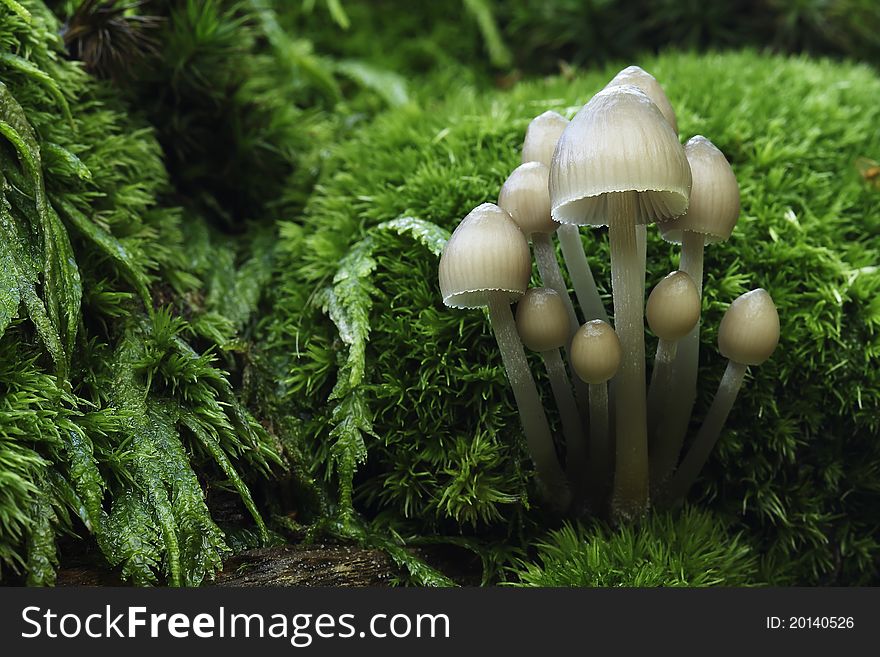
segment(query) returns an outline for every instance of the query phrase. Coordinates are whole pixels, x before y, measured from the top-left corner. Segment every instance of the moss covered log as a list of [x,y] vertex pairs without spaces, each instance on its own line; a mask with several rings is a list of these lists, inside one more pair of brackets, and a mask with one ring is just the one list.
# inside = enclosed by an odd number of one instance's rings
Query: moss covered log
[[[437,255],[449,231],[475,205],[492,199],[517,162],[525,126],[532,117],[550,108],[569,116],[613,75],[614,67],[596,72],[521,84],[507,92],[456,90],[443,101],[407,106],[382,116],[335,149],[301,220],[281,223],[281,252],[271,318],[264,319],[264,346],[281,384],[278,410],[295,417],[304,447],[312,454],[316,474],[336,483],[341,511],[357,510],[402,536],[444,535],[505,559],[503,545],[525,545],[548,518],[536,505],[516,415],[486,318],[479,313],[456,313],[443,308],[436,282]],[[868,67],[746,53],[697,57],[671,54],[642,62],[664,85],[678,115],[682,135],[705,134],[729,157],[742,189],[742,217],[729,243],[707,247],[699,393],[694,428],[705,412],[724,366],[715,346],[717,326],[728,302],[750,287],[771,289],[783,323],[780,350],[753,377],[737,402],[719,446],[690,500],[714,511],[734,532],[743,532],[762,554],[760,581],[815,583],[877,582],[878,535],[880,372],[877,367],[880,275],[875,263],[880,244],[880,195],[860,178],[855,161],[880,152],[878,132],[880,78]],[[647,287],[677,267],[677,251],[650,232]],[[595,230],[582,238],[607,303],[609,290],[607,241]]]

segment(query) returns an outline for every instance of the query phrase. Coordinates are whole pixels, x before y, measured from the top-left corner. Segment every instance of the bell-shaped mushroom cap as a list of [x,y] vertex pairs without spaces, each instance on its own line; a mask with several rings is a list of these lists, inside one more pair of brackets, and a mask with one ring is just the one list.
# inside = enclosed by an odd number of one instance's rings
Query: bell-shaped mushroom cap
[[591,384],[600,384],[612,378],[619,368],[622,356],[622,350],[617,334],[609,324],[601,320],[592,320],[581,326],[573,337],[570,352],[571,363],[578,376],[585,382]]
[[472,210],[457,227],[445,246],[441,256],[439,268],[439,281],[444,303],[449,307],[460,308],[474,308],[487,305],[487,297],[489,292],[501,292],[510,302],[522,296],[527,288],[531,272],[531,265],[528,241],[506,211],[491,203],[484,203]]
[[568,119],[553,111],[546,111],[532,120],[527,129],[522,149],[522,163],[533,161],[540,162],[549,168],[553,154],[560,136],[569,123]]
[[759,288],[743,294],[733,301],[721,321],[718,334],[718,343],[721,354],[732,361],[751,366],[760,365],[768,359],[775,349],[779,341],[780,329],[778,313],[771,297],[764,289]]
[[681,243],[683,230],[704,234],[707,242],[726,241],[730,236],[739,216],[740,208],[739,188],[734,174],[724,154],[706,138],[698,135],[690,139],[685,145],[685,150],[691,169],[693,181],[689,206],[685,214],[669,221],[661,222],[658,226],[664,239],[674,243]]
[[569,338],[569,317],[563,301],[559,294],[550,287],[529,288],[517,304],[516,315],[516,324],[522,343],[531,350],[541,352],[559,348],[565,345]]
[[656,78],[640,67],[633,65],[623,69],[608,83],[607,87],[627,84],[635,86],[642,90],[658,108],[676,133],[678,133],[677,121],[674,110],[664,91]]
[[700,316],[700,296],[692,277],[683,271],[675,271],[663,278],[654,288],[648,298],[646,309],[646,319],[651,329],[659,338],[670,341],[675,341],[687,335],[696,324]]
[[525,235],[529,236],[533,233],[554,233],[560,226],[550,217],[549,178],[549,169],[539,162],[531,161],[521,165],[512,172],[501,188],[498,199],[498,206],[507,211]]
[[556,148],[550,170],[550,194],[553,219],[558,222],[581,225],[607,225],[609,196],[615,192],[639,191],[635,220],[637,224],[650,223],[682,215],[687,208],[691,184],[690,168],[677,135],[658,109],[642,91],[630,84],[605,88],[594,96],[577,114],[563,133]]

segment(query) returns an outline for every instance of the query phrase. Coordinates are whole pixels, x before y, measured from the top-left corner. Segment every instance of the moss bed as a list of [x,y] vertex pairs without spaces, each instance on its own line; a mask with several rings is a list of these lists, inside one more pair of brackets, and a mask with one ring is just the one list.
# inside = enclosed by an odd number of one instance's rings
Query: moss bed
[[[290,416],[319,476],[335,482],[340,513],[354,509],[370,519],[373,526],[416,542],[447,540],[475,549],[492,563],[503,563],[557,522],[537,505],[516,415],[487,319],[479,312],[456,312],[442,306],[436,275],[439,249],[449,232],[474,205],[494,199],[505,177],[519,163],[519,148],[528,120],[549,108],[571,116],[619,68],[519,84],[507,92],[454,89],[442,100],[391,110],[333,150],[303,216],[283,222],[271,317],[262,320],[262,346],[280,381],[276,410]],[[639,62],[662,82],[677,112],[681,135],[706,134],[728,156],[742,188],[742,215],[730,241],[707,248],[700,379],[695,424],[707,408],[725,364],[715,348],[716,328],[729,301],[749,288],[765,287],[777,303],[782,325],[781,345],[769,362],[751,372],[709,464],[689,499],[761,555],[750,580],[780,583],[863,583],[876,581],[878,567],[880,388],[880,299],[880,195],[860,177],[855,160],[879,152],[880,78],[868,67],[744,52],[701,56],[670,54]],[[598,231],[583,234],[585,248],[610,311],[607,239]],[[677,266],[677,250],[649,232],[648,287]]]
[[[73,23],[97,35],[100,19],[74,0],[0,2],[0,583],[54,584],[58,569],[81,563],[133,584],[200,585],[247,548],[342,543],[383,551],[399,568],[396,581],[408,584],[499,583],[527,586],[880,584],[880,192],[863,164],[880,158],[880,75],[865,65],[753,53],[653,55],[636,60],[662,82],[677,112],[682,138],[703,133],[727,155],[742,186],[742,215],[730,241],[707,249],[700,382],[693,429],[706,411],[725,364],[715,348],[716,329],[729,301],[749,288],[766,287],[778,305],[783,339],[770,361],[750,373],[717,448],[683,509],[649,515],[636,526],[610,527],[592,518],[560,518],[541,505],[504,370],[485,314],[444,308],[437,283],[438,256],[452,228],[474,205],[495,200],[502,182],[515,166],[528,120],[550,108],[570,116],[627,62],[520,83],[489,13],[459,31],[456,11],[443,7],[411,19],[439,25],[400,52],[352,38],[350,50],[317,50],[341,28],[339,14],[319,32],[300,34],[300,7],[269,0],[176,0],[128,9],[158,12],[155,37],[166,47],[132,57],[132,71],[101,72],[101,61],[79,61],[63,41]],[[583,231],[584,245],[609,311],[609,261],[605,234]],[[648,287],[677,266],[677,249],[649,232]],[[533,364],[545,400],[551,396],[537,357]],[[464,65],[486,50],[489,61]]]

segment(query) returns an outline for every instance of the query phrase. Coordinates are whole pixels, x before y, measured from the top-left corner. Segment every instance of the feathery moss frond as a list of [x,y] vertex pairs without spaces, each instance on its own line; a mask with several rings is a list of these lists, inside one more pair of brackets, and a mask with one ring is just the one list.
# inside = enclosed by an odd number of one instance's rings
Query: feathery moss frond
[[[0,564],[4,578],[26,571],[29,584],[52,584],[58,562],[56,542],[66,532],[91,535],[107,561],[136,583],[198,584],[218,570],[229,548],[206,503],[205,486],[230,486],[253,516],[261,541],[270,535],[245,481],[268,476],[281,462],[274,440],[245,409],[222,370],[215,366],[211,341],[199,353],[185,341],[197,335],[181,312],[199,313],[173,297],[173,311],[164,308],[164,290],[196,296],[208,266],[196,267],[188,258],[181,211],[157,200],[168,190],[168,177],[152,130],[130,116],[117,95],[62,57],[57,21],[40,2],[31,2],[29,23],[16,13],[0,12],[0,67],[7,69],[0,90],[0,163],[0,258],[3,268],[0,302],[0,478],[4,483],[0,504]],[[258,294],[250,288],[234,292],[242,298],[231,333],[241,330]]]

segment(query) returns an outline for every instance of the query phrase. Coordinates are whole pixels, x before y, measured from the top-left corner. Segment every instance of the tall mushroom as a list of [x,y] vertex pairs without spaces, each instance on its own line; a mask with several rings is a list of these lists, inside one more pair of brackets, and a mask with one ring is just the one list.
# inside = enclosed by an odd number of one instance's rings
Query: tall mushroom
[[539,353],[543,359],[560,416],[567,449],[566,468],[569,479],[574,486],[574,493],[578,498],[583,485],[583,479],[587,463],[586,446],[583,427],[572,391],[572,386],[560,353],[560,348],[569,344],[571,333],[569,329],[569,316],[560,294],[552,288],[529,288],[516,306],[516,325],[523,344],[528,348]]
[[588,484],[591,490],[591,498],[595,509],[599,508],[606,496],[610,486],[613,458],[609,432],[608,397],[608,381],[617,373],[622,357],[621,345],[616,334],[609,324],[601,320],[592,320],[581,326],[572,340],[571,352],[573,368],[580,379],[589,384],[590,402],[590,428]]
[[[739,188],[734,174],[725,156],[706,138],[698,135],[690,139],[684,147],[693,176],[690,204],[686,214],[672,220],[658,224],[662,237],[668,241],[682,244],[680,268],[691,276],[701,296],[702,290],[704,244],[728,240],[737,221],[740,209]],[[657,485],[670,476],[678,460],[687,430],[695,399],[699,356],[699,322],[680,343],[674,366],[676,385],[673,393],[667,400],[666,411],[656,428],[656,435],[652,437],[652,444],[656,444],[658,457]]]
[[[677,271],[669,274],[656,285],[649,296],[646,308],[646,318],[649,326],[658,338],[658,342],[648,395],[648,427],[654,427],[661,414],[662,406],[674,388],[673,365],[679,340],[688,334],[698,321],[700,314],[700,296],[692,279],[686,272]],[[649,447],[650,457],[652,491],[656,489],[658,464],[662,472],[665,465],[660,459],[666,454],[657,454],[657,445],[651,443]]]
[[722,319],[718,333],[718,344],[720,353],[729,360],[715,397],[702,425],[687,454],[672,479],[669,488],[669,495],[672,500],[684,498],[700,472],[719,437],[721,430],[734,403],[748,366],[759,366],[769,358],[777,346],[780,334],[780,324],[777,310],[769,294],[760,288],[744,294],[733,301]]
[[567,482],[558,460],[546,416],[519,337],[509,304],[521,297],[527,289],[531,271],[528,242],[507,212],[493,204],[484,203],[471,211],[456,228],[442,252],[439,267],[439,281],[444,304],[453,308],[474,308],[487,306],[491,322],[509,381],[513,390],[529,451],[541,482],[545,487],[550,501],[559,511],[567,508],[569,501]]
[[[627,84],[632,85],[642,90],[658,108],[677,135],[678,131],[676,116],[673,108],[663,89],[654,76],[638,66],[633,65],[622,69],[605,87],[619,86]],[[644,272],[646,264],[646,256],[647,242],[646,225],[639,225],[636,229],[636,239]]]
[[[557,234],[565,263],[580,306],[585,319],[608,319],[586,257],[577,227],[564,224],[558,227]],[[570,122],[554,111],[547,111],[533,119],[528,126],[522,149],[522,163],[536,161],[550,167],[555,149],[561,135]]]
[[560,223],[601,226],[607,224],[610,244],[615,326],[623,351],[623,360],[616,380],[615,413],[617,434],[613,510],[619,516],[630,518],[641,516],[648,507],[648,459],[644,366],[644,282],[636,240],[636,226],[682,215],[687,209],[692,176],[685,154],[675,132],[658,109],[642,91],[630,84],[603,89],[582,108],[564,131],[554,154],[550,176],[550,193],[553,218]]

